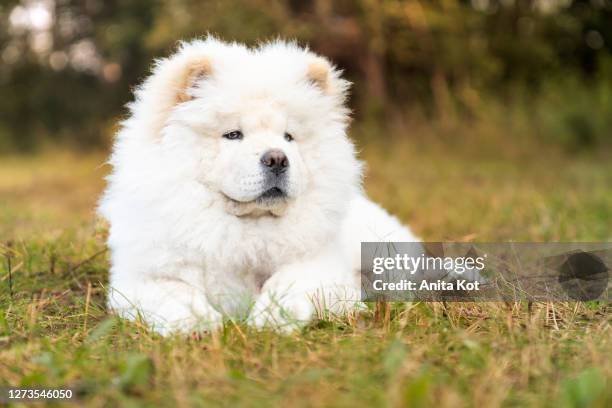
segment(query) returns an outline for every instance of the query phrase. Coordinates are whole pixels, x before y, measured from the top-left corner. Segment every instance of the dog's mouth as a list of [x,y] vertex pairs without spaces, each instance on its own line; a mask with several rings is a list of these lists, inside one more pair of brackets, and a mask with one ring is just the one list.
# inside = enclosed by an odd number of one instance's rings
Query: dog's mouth
[[261,194],[255,201],[259,203],[280,200],[287,198],[287,194],[284,190],[279,187],[272,187]]
[[248,201],[244,201],[235,199],[228,195],[222,192],[221,193],[227,200],[233,203],[238,204],[244,205],[251,204],[264,204],[281,200],[285,200],[288,196],[287,192],[283,189],[279,187],[273,187],[266,190],[254,199]]
[[226,210],[232,214],[239,216],[261,216],[265,215],[282,216],[286,210],[289,199],[287,191],[281,187],[275,186],[266,190],[254,199],[249,201],[242,201],[236,200],[226,194],[222,193],[226,200]]
[[280,217],[285,213],[289,199],[287,191],[279,187],[270,187],[254,199],[250,201],[239,201],[232,198],[225,194],[223,194],[226,200],[226,211],[237,216],[242,217],[250,216],[251,217],[258,217],[268,215],[272,215],[276,217]]

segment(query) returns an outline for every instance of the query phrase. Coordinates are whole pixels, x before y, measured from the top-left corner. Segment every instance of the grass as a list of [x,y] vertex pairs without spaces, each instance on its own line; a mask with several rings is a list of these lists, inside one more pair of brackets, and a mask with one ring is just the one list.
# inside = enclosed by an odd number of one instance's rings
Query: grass
[[[139,324],[120,321],[108,314],[104,307],[108,265],[104,224],[95,220],[93,208],[105,173],[104,156],[57,153],[30,157],[2,158],[0,167],[0,385],[72,387],[86,406],[417,406],[612,406],[612,348],[609,303],[541,303],[528,308],[526,304],[453,304],[431,303],[376,305],[351,318],[317,321],[293,336],[257,331],[228,321],[221,331],[205,336],[160,338]],[[362,143],[362,155],[370,165],[365,184],[370,195],[415,228],[427,240],[500,241],[605,241],[611,239],[612,191],[612,162],[594,156],[572,157],[550,150],[524,154],[506,154],[494,149],[444,148],[442,143],[415,144],[392,137],[387,144]]]

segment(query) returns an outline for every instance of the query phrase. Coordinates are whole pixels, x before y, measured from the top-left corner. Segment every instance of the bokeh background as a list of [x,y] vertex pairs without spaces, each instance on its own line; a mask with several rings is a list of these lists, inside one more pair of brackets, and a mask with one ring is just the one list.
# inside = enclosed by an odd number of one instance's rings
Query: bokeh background
[[351,406],[424,407],[515,406],[612,407],[611,305],[604,302],[573,303],[379,304],[345,318],[324,317],[291,336],[255,331],[241,322],[230,321],[210,335],[161,339],[141,324],[117,320],[106,308],[109,260],[106,244],[107,225],[95,217],[95,206],[110,168],[105,164],[118,121],[125,117],[133,88],[145,78],[153,59],[170,54],[179,40],[213,33],[224,39],[252,43],[278,37],[293,38],[334,60],[354,83],[350,102],[354,118],[350,133],[366,166],[364,187],[369,195],[428,241],[532,241],[610,242],[612,237],[612,0],[339,0],[226,1],[72,0],[0,0],[0,386],[74,388],[83,406]]
[[58,144],[80,148],[108,148],[116,122],[126,112],[123,105],[131,99],[131,90],[147,73],[153,58],[170,54],[179,39],[188,39],[211,32],[227,40],[242,41],[251,44],[274,37],[294,38],[335,61],[355,84],[351,103],[358,124],[370,123],[378,127],[369,136],[386,140],[389,136],[417,139],[433,136],[458,141],[479,141],[473,133],[486,133],[480,140],[497,142],[510,137],[518,144],[532,139],[572,149],[598,149],[612,139],[612,2],[608,0],[482,0],[394,1],[359,0],[355,1],[295,0],[274,1],[252,0],[200,1],[90,0],[2,0],[0,9],[0,152],[27,152]]

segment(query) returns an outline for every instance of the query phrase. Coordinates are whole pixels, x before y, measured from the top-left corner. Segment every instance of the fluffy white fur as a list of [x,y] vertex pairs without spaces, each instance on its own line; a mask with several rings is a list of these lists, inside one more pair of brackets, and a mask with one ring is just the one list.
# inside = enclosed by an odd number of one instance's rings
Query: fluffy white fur
[[[99,209],[110,224],[108,243],[112,254],[109,306],[126,318],[142,317],[161,333],[215,328],[226,318],[246,319],[256,326],[286,327],[308,321],[320,307],[339,314],[354,306],[359,297],[360,242],[365,241],[416,241],[415,237],[393,217],[365,197],[361,187],[361,166],[346,133],[349,113],[344,105],[348,84],[327,60],[293,44],[279,41],[253,48],[209,38],[182,44],[176,55],[157,61],[151,76],[137,89],[129,118],[122,123],[110,162],[114,168]],[[284,199],[258,200],[265,186],[260,157],[271,148],[282,150],[289,160]],[[242,130],[243,140],[227,140],[221,136],[231,130]],[[292,142],[283,137],[286,132],[295,137]]]

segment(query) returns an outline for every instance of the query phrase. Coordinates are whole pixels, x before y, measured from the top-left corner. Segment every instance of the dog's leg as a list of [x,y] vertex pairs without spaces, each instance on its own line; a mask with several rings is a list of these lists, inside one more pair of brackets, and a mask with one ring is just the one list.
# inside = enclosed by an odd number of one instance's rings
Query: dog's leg
[[251,311],[249,322],[257,327],[269,327],[285,331],[289,331],[299,328],[316,316],[322,317],[325,313],[342,314],[356,307],[359,300],[359,287],[357,279],[351,271],[347,261],[342,257],[339,250],[333,249],[326,250],[317,257],[292,263],[283,267],[270,277],[263,287],[260,295]]
[[187,333],[192,331],[213,330],[221,324],[222,316],[209,304],[203,291],[184,281],[166,278],[156,278],[146,277],[136,281],[126,281],[116,280],[111,288],[108,301],[110,308],[122,317],[132,320],[142,319],[160,334],[165,335],[175,332]]

